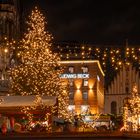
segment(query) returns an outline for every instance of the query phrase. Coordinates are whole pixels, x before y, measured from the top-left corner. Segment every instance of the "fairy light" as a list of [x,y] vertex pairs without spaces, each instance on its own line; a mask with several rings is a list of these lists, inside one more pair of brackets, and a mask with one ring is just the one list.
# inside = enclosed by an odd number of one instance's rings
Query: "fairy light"
[[[140,61],[140,48],[139,46],[135,48],[130,46],[125,48],[119,48],[110,46],[107,48],[108,47],[103,48],[99,46],[100,47],[98,47],[91,45],[86,44],[82,45],[74,44],[69,44],[69,47],[70,48],[66,49],[65,44],[62,44],[62,47],[59,43],[60,48],[61,49],[55,50],[59,52],[61,51],[59,50],[62,49],[61,54],[62,52],[63,56],[62,59],[65,60],[65,59],[70,60],[76,59],[89,60],[99,60],[104,71],[106,76],[106,79],[110,79],[108,77],[109,68],[111,65],[111,70],[115,75],[121,68],[122,70],[123,65],[131,64],[138,69],[140,69],[140,65],[139,67]],[[64,53],[65,55],[68,51],[69,55],[70,56],[65,56]],[[114,77],[110,78],[113,79],[113,78]],[[67,45],[68,47],[68,44],[66,44]],[[70,53],[73,52],[75,53]],[[113,74],[112,75],[113,77]]]
[[83,129],[88,128],[95,128],[97,120],[100,118],[100,114],[94,114],[94,116],[92,116],[92,121],[86,121],[85,119],[86,115],[87,115],[89,114],[85,114],[77,116],[79,117],[79,120],[81,120],[81,125]]
[[[128,104],[126,106],[125,104],[123,117],[124,125],[121,129],[122,130],[129,131],[133,131],[131,130],[136,131],[138,131],[140,126],[140,120],[139,122],[140,118],[140,97],[138,95],[138,88],[136,84],[134,84],[132,91],[132,98],[130,99]],[[132,127],[132,130],[128,129],[131,127],[129,124],[130,124],[131,121]]]
[[[21,111],[25,113],[27,116],[29,120],[29,129],[33,129],[30,127],[34,119],[34,115],[32,114],[33,110],[37,110],[39,108],[38,107],[43,110],[48,108],[48,106],[45,106],[42,102],[42,96],[46,95],[47,96],[53,96],[57,97],[58,101],[58,105],[56,110],[55,106],[50,106],[50,113],[45,115],[47,116],[46,117],[44,117],[45,122],[50,114],[57,112],[55,111],[58,110],[58,117],[63,117],[64,119],[68,118],[68,114],[67,110],[68,104],[68,98],[67,85],[64,85],[64,84],[62,80],[59,76],[62,72],[63,74],[63,69],[60,64],[60,58],[57,54],[52,52],[51,50],[52,42],[51,44],[52,38],[52,36],[47,32],[45,32],[45,19],[38,9],[36,8],[32,11],[29,22],[27,22],[29,26],[28,31],[25,35],[21,42],[21,44],[19,47],[19,52],[17,52],[17,55],[23,60],[21,61],[23,62],[11,69],[12,87],[12,92],[17,95],[27,96],[30,95],[36,95],[36,98],[33,106],[29,107],[26,106],[21,108]],[[69,56],[69,54],[66,55]],[[36,123],[38,122],[37,120]]]

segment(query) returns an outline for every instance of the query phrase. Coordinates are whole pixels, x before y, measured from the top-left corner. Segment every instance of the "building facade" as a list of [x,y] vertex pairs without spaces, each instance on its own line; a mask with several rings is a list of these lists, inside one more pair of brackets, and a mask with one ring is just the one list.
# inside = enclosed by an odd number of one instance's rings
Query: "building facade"
[[81,61],[76,60],[74,61],[61,61],[61,65],[65,67],[64,72],[61,76],[60,74],[60,78],[66,82],[69,82],[69,111],[73,111],[78,114],[90,113],[92,114],[99,113],[103,113],[104,111],[104,74],[101,68],[99,61],[91,61],[93,60],[85,61],[87,60]]
[[1,40],[5,37],[9,39],[16,38],[17,36],[17,35],[19,28],[19,20],[18,20],[19,18],[17,10],[17,0],[0,0],[0,40]]
[[7,44],[10,40],[15,39],[17,39],[19,36],[19,15],[18,11],[19,7],[19,1],[17,0],[0,0],[0,94],[2,95],[8,92],[9,81],[9,77],[8,76],[7,71],[9,68],[9,63],[11,56],[10,52],[9,51],[9,46]]
[[137,69],[131,66],[133,65],[130,64],[128,65],[124,65],[123,67],[114,79],[114,80],[111,84],[106,92],[105,97],[105,113],[118,114],[122,114],[123,112],[123,107],[122,109],[124,103],[128,102],[128,99],[131,98],[132,86],[133,88],[134,82],[137,86],[138,88],[138,92],[140,96],[140,75],[139,71],[135,70]]
[[[104,74],[98,61],[89,61],[97,59],[101,61],[103,66],[110,69],[111,65],[106,65],[110,57],[106,58],[107,56],[111,56],[110,53],[118,52],[124,46],[105,46],[78,44],[61,43],[59,44],[55,44],[54,50],[57,52],[60,52],[60,56],[62,60],[68,60],[66,61],[61,61],[62,65],[65,66],[65,73],[60,77],[70,83],[69,89],[70,103],[69,110],[75,110],[78,114],[88,110],[92,113],[98,113],[103,112],[104,106]],[[9,84],[9,77],[7,77],[7,71],[9,64],[11,54],[7,48],[3,45],[3,38],[7,37],[8,39],[17,38],[19,35],[19,8],[19,0],[0,0],[0,95],[8,94],[9,88],[8,90]],[[139,72],[134,69],[131,64],[127,66],[123,66],[122,70],[116,76],[106,92],[105,97],[105,113],[121,114],[122,108],[125,99],[129,98],[132,88],[133,83],[137,83],[139,94],[140,92],[140,79]],[[140,46],[131,46],[132,50],[137,57],[136,61],[133,62],[137,64],[138,70],[140,70],[139,64],[140,64],[139,54]],[[110,80],[108,80],[111,76],[111,74],[106,74],[106,83]],[[116,53],[115,57],[118,57],[118,53]],[[118,47],[120,49],[112,50]]]

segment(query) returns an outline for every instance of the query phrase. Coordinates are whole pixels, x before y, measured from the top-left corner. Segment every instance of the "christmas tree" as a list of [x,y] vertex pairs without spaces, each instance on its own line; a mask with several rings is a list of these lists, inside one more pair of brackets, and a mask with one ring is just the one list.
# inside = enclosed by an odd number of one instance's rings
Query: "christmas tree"
[[[21,59],[21,61],[18,65],[11,69],[12,87],[12,92],[16,95],[28,96],[29,95],[36,95],[37,98],[41,98],[43,96],[53,96],[57,97],[58,101],[58,116],[64,118],[68,117],[67,109],[68,105],[68,96],[67,87],[59,76],[63,71],[63,69],[60,64],[60,60],[59,56],[51,51],[52,42],[52,37],[49,33],[45,31],[45,26],[46,24],[45,19],[38,9],[36,8],[35,8],[29,17],[29,22],[27,22],[27,23],[29,27],[27,32],[21,42],[21,44],[19,48],[18,46],[19,53],[18,51],[18,55]],[[29,107],[23,109],[30,119],[30,121],[33,115],[33,114],[29,113],[30,108]]]
[[122,130],[129,131],[138,131],[140,127],[140,98],[138,94],[138,87],[135,83],[133,86],[132,92],[132,96],[129,100],[127,104],[124,105],[124,112],[123,116],[124,120],[124,125],[122,129]]

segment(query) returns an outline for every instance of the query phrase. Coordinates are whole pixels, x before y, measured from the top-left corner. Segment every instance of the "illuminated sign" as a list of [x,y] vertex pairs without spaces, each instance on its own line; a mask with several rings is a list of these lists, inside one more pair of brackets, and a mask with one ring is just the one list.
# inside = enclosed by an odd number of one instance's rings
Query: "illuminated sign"
[[74,78],[72,79],[77,78],[82,78],[80,79],[85,78],[89,78],[89,74],[62,74],[61,73],[60,78],[69,78],[67,79]]

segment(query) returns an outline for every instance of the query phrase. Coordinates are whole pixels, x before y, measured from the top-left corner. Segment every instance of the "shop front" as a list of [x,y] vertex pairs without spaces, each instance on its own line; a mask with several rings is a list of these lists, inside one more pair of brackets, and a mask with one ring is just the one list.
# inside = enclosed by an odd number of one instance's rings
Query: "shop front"
[[[29,119],[28,114],[27,114],[21,110],[24,108],[28,108],[36,106],[36,109],[31,110],[30,112],[33,116],[33,121],[31,125],[32,125],[33,128],[35,126],[35,122],[42,125],[50,125],[52,121],[52,118],[53,116],[51,111],[52,107],[56,105],[56,97],[52,97],[44,96],[41,97],[41,105],[43,106],[37,106],[36,101],[36,96],[32,96],[1,96],[0,111],[0,126],[1,130],[3,129],[7,129],[4,131],[17,131],[14,129],[20,129],[20,132],[22,129],[26,129],[26,125],[28,125],[29,121]],[[44,119],[46,115],[47,114],[52,114],[46,119]],[[27,113],[29,113],[28,111]]]

